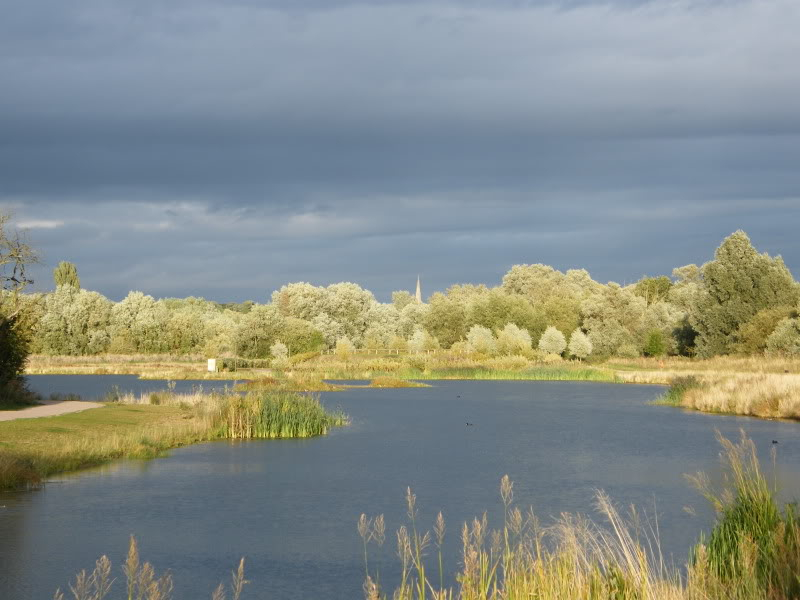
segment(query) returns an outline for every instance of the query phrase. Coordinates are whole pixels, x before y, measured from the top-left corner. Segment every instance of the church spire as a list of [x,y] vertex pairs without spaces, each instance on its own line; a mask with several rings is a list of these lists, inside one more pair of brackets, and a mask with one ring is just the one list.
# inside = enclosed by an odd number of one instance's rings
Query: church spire
[[419,274],[418,276],[416,290],[416,299],[417,303],[421,304],[422,302],[422,297],[420,279]]

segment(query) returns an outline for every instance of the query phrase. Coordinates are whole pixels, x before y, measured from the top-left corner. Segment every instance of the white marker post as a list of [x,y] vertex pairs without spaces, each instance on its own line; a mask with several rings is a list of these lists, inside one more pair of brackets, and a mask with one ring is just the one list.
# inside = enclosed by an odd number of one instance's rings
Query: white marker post
[[209,372],[216,372],[217,369],[216,364],[216,359],[211,358],[213,359],[208,359],[208,366],[207,368]]

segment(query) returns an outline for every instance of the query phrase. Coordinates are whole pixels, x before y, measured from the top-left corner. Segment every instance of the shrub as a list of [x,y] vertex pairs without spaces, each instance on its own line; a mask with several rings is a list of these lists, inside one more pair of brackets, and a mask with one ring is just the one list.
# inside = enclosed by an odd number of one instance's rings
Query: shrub
[[288,349],[286,345],[279,341],[277,341],[270,347],[270,352],[272,356],[271,366],[275,368],[282,369],[287,367],[289,363],[288,358]]
[[355,352],[355,347],[348,337],[345,336],[338,338],[336,342],[335,353],[337,356],[346,361],[350,359]]
[[497,351],[503,355],[517,355],[531,350],[531,337],[528,331],[519,327],[513,323],[507,323],[503,329],[497,334]]
[[774,330],[767,339],[766,344],[766,352],[770,354],[800,355],[800,318],[786,318],[778,323]]
[[467,333],[467,343],[470,351],[490,355],[495,353],[497,349],[497,342],[494,335],[491,330],[480,325],[473,325]]
[[566,347],[566,340],[564,334],[554,327],[549,326],[540,339],[538,345],[539,349],[549,354],[561,355],[564,351]]
[[666,347],[662,331],[658,329],[655,329],[649,332],[644,348],[644,355],[652,357],[662,356],[665,352]]
[[584,359],[592,353],[592,344],[588,337],[577,327],[571,334],[568,346],[569,353],[581,360]]

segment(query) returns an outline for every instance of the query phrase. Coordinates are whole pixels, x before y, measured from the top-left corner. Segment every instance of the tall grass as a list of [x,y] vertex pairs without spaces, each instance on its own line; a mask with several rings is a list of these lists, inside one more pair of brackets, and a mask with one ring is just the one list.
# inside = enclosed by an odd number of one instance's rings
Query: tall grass
[[[408,523],[397,531],[397,550],[402,572],[391,597],[395,600],[524,600],[787,600],[800,597],[800,525],[793,504],[780,509],[758,463],[753,444],[743,436],[738,445],[720,436],[729,484],[720,491],[712,490],[703,474],[692,478],[718,510],[718,520],[708,539],[701,539],[692,552],[684,574],[664,562],[660,549],[657,525],[649,526],[633,511],[625,518],[602,491],[597,493],[596,506],[608,525],[602,526],[584,517],[564,514],[549,526],[543,526],[532,511],[523,512],[513,504],[513,484],[506,475],[501,481],[500,492],[504,507],[503,525],[497,530],[490,529],[485,515],[461,526],[461,570],[456,574],[457,588],[444,588],[441,572],[441,550],[445,528],[441,513],[432,527],[434,534],[418,530],[416,498],[409,488],[407,493]],[[366,576],[363,588],[366,600],[379,600],[386,597],[377,578],[370,573],[365,553]],[[365,544],[381,537],[369,525],[383,522],[382,515],[371,520],[362,514],[358,530]],[[432,566],[426,563],[426,554],[433,554]]]
[[[138,395],[126,394],[118,397],[118,403],[77,414],[20,423],[13,421],[2,424],[3,432],[16,432],[17,443],[0,448],[0,489],[11,489],[34,485],[52,475],[99,465],[119,458],[153,458],[172,448],[203,441],[230,439],[308,437],[326,434],[329,428],[348,423],[347,417],[340,412],[328,413],[317,397],[291,392],[255,392],[242,396],[238,394],[177,394],[161,392]],[[153,407],[147,421],[141,421],[142,413],[128,412],[135,409],[132,405],[147,405]],[[27,436],[36,436],[32,442]]]
[[[738,444],[718,435],[727,479],[721,490],[713,490],[702,473],[690,478],[718,510],[717,522],[708,538],[700,538],[683,572],[665,562],[661,553],[657,524],[646,521],[634,510],[623,516],[603,491],[596,494],[596,508],[607,524],[603,526],[586,517],[563,514],[550,525],[544,527],[532,510],[523,511],[514,504],[514,487],[507,475],[500,480],[500,495],[503,505],[503,522],[499,529],[490,529],[486,514],[460,527],[461,557],[456,587],[444,587],[442,550],[447,528],[440,512],[430,531],[420,528],[415,494],[409,488],[406,493],[407,521],[396,533],[396,553],[402,569],[391,596],[392,600],[707,600],[787,600],[800,598],[800,525],[793,504],[780,509],[758,463],[753,443],[743,435]],[[157,578],[151,566],[141,564],[133,538],[124,568],[128,598],[170,599],[173,584],[168,574]],[[383,546],[386,538],[384,515],[371,518],[362,513],[356,526],[362,540],[365,577],[363,590],[366,600],[388,599],[379,578],[370,572],[369,545]],[[81,572],[69,586],[77,600],[103,600],[111,590],[111,561],[102,556],[91,573]],[[231,595],[240,599],[245,582],[242,561],[231,577]],[[212,596],[212,600],[226,598],[221,584]],[[55,600],[64,600],[58,591]]]

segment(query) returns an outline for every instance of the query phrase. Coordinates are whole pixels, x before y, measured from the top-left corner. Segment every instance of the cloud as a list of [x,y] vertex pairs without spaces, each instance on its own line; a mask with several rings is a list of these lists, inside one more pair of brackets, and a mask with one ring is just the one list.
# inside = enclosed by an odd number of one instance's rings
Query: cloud
[[27,220],[19,222],[18,226],[23,229],[55,229],[64,225],[64,221],[54,220],[46,220],[38,219],[40,220],[33,219],[35,220]]
[[427,290],[460,281],[496,283],[510,264],[547,261],[560,268],[587,267],[600,279],[630,280],[644,273],[667,273],[676,265],[707,260],[720,240],[736,228],[747,229],[760,249],[784,255],[790,267],[800,268],[800,247],[793,230],[800,204],[800,77],[798,73],[800,6],[795,0],[665,1],[350,1],[346,0],[216,1],[31,0],[23,6],[0,0],[0,80],[7,82],[0,100],[0,206],[13,207],[22,223],[63,222],[55,229],[32,228],[49,261],[75,260],[84,281],[116,298],[137,287],[156,295],[204,294],[221,299],[262,299],[288,280],[361,281],[383,298],[421,271]]

